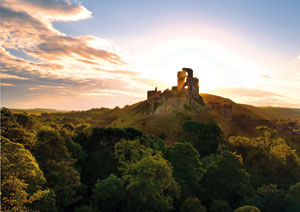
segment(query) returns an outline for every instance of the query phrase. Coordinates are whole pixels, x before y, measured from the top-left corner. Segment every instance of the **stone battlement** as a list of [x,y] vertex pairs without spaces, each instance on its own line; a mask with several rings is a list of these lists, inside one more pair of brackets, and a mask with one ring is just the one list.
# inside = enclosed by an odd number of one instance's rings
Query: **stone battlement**
[[203,98],[199,94],[199,80],[200,79],[193,77],[193,70],[189,68],[182,68],[182,71],[178,71],[177,76],[177,86],[173,86],[171,90],[167,89],[162,92],[157,90],[158,89],[152,90],[147,92],[147,101],[150,105],[153,113],[157,114],[168,113],[182,108],[186,104],[190,104],[194,102],[204,106]]

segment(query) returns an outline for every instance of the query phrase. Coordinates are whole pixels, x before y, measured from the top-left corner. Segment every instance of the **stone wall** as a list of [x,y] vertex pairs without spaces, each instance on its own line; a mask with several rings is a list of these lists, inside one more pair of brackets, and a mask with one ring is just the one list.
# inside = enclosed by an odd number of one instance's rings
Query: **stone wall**
[[199,94],[199,79],[194,77],[193,76],[193,70],[189,68],[184,68],[177,73],[177,86],[173,86],[171,90],[167,89],[163,91],[158,91],[156,87],[155,90],[149,91],[147,93],[147,100],[150,105],[151,110],[153,114],[160,114],[171,113],[175,111],[183,108],[185,104],[191,104],[196,102],[201,105],[204,105],[204,102],[202,98]]

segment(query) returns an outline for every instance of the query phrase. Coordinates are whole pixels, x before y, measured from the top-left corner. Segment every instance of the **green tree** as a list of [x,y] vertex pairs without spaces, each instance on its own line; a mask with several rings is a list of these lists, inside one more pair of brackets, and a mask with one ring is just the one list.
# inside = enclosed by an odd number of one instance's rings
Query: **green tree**
[[111,174],[109,177],[103,180],[97,180],[97,182],[93,191],[92,199],[93,205],[97,206],[99,210],[106,211],[121,211],[124,204],[123,204],[126,197],[125,189],[123,185],[123,183],[121,179],[116,177],[115,175]]
[[24,129],[21,125],[17,122],[15,117],[10,110],[6,108],[2,108],[1,111],[1,135],[4,137],[9,139],[10,141],[23,144],[27,149],[31,149],[34,144],[34,138],[33,134]]
[[194,198],[190,197],[186,199],[183,203],[180,210],[182,212],[205,212],[207,211],[205,207],[201,204],[201,202],[198,198]]
[[[177,143],[172,146],[168,147],[165,152],[165,158],[170,161],[173,167],[173,174],[176,181],[180,184],[181,190],[181,197],[182,201],[188,197],[193,196],[199,196],[202,189],[200,182],[203,176],[205,171],[202,164],[200,160],[200,156],[196,149],[192,145],[188,143]],[[181,205],[181,201],[179,204]]]
[[286,195],[285,199],[289,206],[291,211],[300,211],[300,182],[299,182],[294,185],[291,185]]
[[218,145],[223,142],[223,133],[219,126],[217,124],[213,123],[209,123],[207,124],[199,122],[193,121],[189,121],[183,124],[184,135],[184,139],[193,145],[197,150],[200,154],[202,156],[207,156],[205,155],[216,153],[218,149]]
[[96,207],[92,206],[83,205],[83,206],[76,207],[74,211],[75,212],[100,212]]
[[172,209],[173,196],[178,197],[180,190],[178,185],[172,175],[172,167],[162,156],[160,152],[156,152],[140,144],[139,140],[131,141],[124,140],[116,144],[115,149],[115,153],[121,165],[120,169],[122,177],[122,180],[128,193],[127,206],[128,210],[153,211],[168,211]]
[[80,180],[79,173],[73,167],[75,163],[75,160],[71,158],[64,141],[54,130],[50,129],[41,129],[37,134],[37,142],[34,149],[34,154],[40,166],[44,173],[47,180],[47,185],[55,191],[57,204],[61,206],[68,206],[76,201],[75,195],[76,191],[80,184]]
[[22,126],[22,127],[26,129],[31,130],[34,125],[34,122],[32,117],[27,115],[28,114],[24,113],[22,114],[16,114],[14,115],[18,124]]
[[33,202],[43,198],[49,193],[49,190],[43,189],[43,185],[47,182],[35,159],[28,150],[25,149],[23,145],[18,143],[12,142],[2,136],[1,141],[1,207],[3,211],[23,211],[30,210],[30,206]]
[[270,184],[268,185],[262,185],[259,189],[258,187],[258,192],[257,192],[259,196],[257,201],[257,205],[262,211],[269,212],[279,212],[284,211],[285,207],[284,197],[284,193],[283,191],[278,189],[277,186],[277,185]]
[[82,171],[81,175],[83,183],[87,185],[89,192],[93,188],[97,180],[99,179],[101,180],[107,178],[111,174],[118,174],[118,160],[114,156],[114,148],[116,143],[123,139],[130,139],[137,138],[143,135],[141,132],[131,128],[122,129],[118,128],[93,128],[90,134],[86,136],[86,141],[84,134],[80,134],[81,137],[76,139],[81,139],[79,143],[83,148],[88,155],[82,166]]
[[246,206],[242,206],[238,208],[235,210],[233,211],[236,212],[261,212],[261,210],[254,206],[244,205]]
[[248,169],[251,175],[251,180],[252,184],[256,187],[271,183],[287,189],[290,185],[299,181],[300,179],[300,158],[299,154],[289,146],[284,139],[280,138],[275,131],[266,127],[258,127],[257,129],[259,136],[252,138],[248,138],[237,136],[230,137],[229,141],[229,145],[232,151],[237,151],[238,154],[242,155],[243,161]]
[[204,188],[206,194],[202,197],[209,203],[216,199],[222,199],[227,201],[232,207],[236,207],[245,201],[249,198],[253,196],[254,192],[252,187],[249,181],[249,175],[244,168],[241,157],[235,153],[229,152],[224,152],[219,155],[211,155],[206,157],[202,159],[206,171],[202,179],[201,183]]
[[233,211],[228,202],[224,200],[214,200],[210,207],[210,211],[213,212],[231,212]]

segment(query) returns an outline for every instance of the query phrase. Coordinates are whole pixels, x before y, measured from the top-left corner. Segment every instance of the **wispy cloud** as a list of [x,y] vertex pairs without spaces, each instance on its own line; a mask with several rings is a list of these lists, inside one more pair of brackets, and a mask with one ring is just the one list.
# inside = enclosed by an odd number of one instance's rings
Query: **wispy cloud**
[[[119,49],[113,44],[103,39],[91,35],[77,36],[70,36],[63,33],[53,27],[52,21],[76,21],[85,19],[91,17],[92,13],[81,5],[62,0],[3,0],[1,7],[1,45],[0,49],[2,58],[1,57],[2,99],[3,103],[9,106],[23,105],[25,107],[29,107],[25,102],[34,102],[34,98],[46,99],[52,96],[63,96],[71,102],[80,99],[80,95],[84,100],[89,93],[93,94],[103,106],[113,106],[126,103],[125,98],[120,104],[117,100],[119,94],[127,97],[127,102],[131,102],[137,98],[142,99],[142,94],[150,85],[139,81],[139,72],[130,70],[129,61],[121,54]],[[16,56],[10,52],[14,50],[28,56],[29,57]],[[87,103],[84,109],[91,107],[96,103],[95,102]],[[108,97],[117,99],[115,101],[107,100]],[[73,98],[66,98],[66,96],[73,96]],[[134,91],[136,95],[130,95]],[[35,107],[40,105],[32,105]]]
[[262,74],[261,77],[268,79],[272,78],[270,76],[266,74]]
[[282,96],[278,94],[273,92],[265,91],[258,89],[251,88],[237,87],[222,87],[220,88],[212,89],[211,92],[216,93],[221,93],[225,96],[238,97],[244,96],[242,97],[268,97],[272,96],[272,97],[276,96],[280,97]]
[[6,83],[0,82],[0,85],[3,86],[13,87],[14,85],[10,83]]
[[234,87],[220,87],[218,88],[209,90],[209,93],[222,96],[227,97],[238,103],[242,103],[247,104],[259,106],[269,106],[290,107],[300,107],[299,101],[300,99],[294,98],[276,93],[277,92],[267,91],[263,90],[254,88]]

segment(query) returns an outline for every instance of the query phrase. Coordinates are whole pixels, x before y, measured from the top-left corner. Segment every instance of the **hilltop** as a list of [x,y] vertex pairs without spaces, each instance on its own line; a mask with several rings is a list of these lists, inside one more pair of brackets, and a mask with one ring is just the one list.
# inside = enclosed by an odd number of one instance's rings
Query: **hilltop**
[[[182,135],[182,124],[189,120],[197,120],[205,123],[216,122],[222,129],[226,137],[233,135],[241,135],[250,137],[254,135],[254,128],[258,125],[268,125],[275,124],[280,118],[292,123],[296,120],[300,120],[300,109],[292,108],[266,107],[257,107],[249,105],[241,104],[236,103],[230,99],[219,96],[204,93],[200,93],[206,106],[201,105],[187,104],[175,112],[157,115],[149,114],[149,104],[147,100],[136,103],[132,105],[127,105],[122,108],[116,107],[112,109],[106,108],[93,109],[85,111],[75,111],[65,112],[53,110],[47,110],[40,114],[32,114],[44,116],[56,117],[61,119],[63,123],[86,123],[96,127],[133,127],[142,131],[148,133],[161,137],[168,141],[179,140]],[[227,114],[229,117],[224,114],[224,105],[231,106],[231,114]],[[18,113],[31,111],[32,110],[12,110]]]
[[44,117],[55,117],[59,119],[61,123],[71,123],[76,124],[83,123],[87,123],[95,127],[119,127],[121,128],[132,127],[142,131],[147,134],[152,134],[162,138],[169,142],[179,141],[183,136],[182,127],[183,123],[190,120],[194,120],[206,123],[215,122],[221,127],[226,138],[232,135],[238,135],[250,137],[255,136],[255,129],[257,126],[264,125],[278,130],[283,136],[298,136],[300,133],[298,120],[300,120],[300,109],[292,108],[266,107],[258,107],[236,103],[230,99],[214,95],[203,93],[199,93],[199,79],[193,76],[193,70],[189,68],[185,68],[177,72],[177,85],[163,91],[153,90],[147,92],[147,100],[136,103],[132,105],[127,105],[122,108],[116,107],[112,109],[106,108],[93,109],[86,111],[70,111],[66,112],[62,111],[47,109],[26,109],[28,110],[13,109],[12,111],[16,113],[27,112],[34,115],[40,115]]

